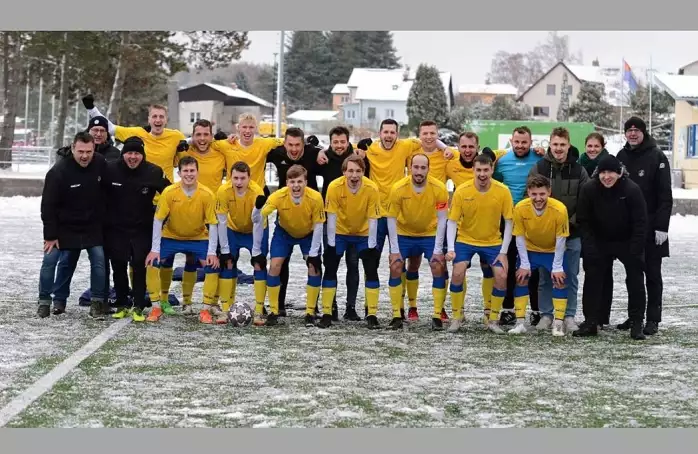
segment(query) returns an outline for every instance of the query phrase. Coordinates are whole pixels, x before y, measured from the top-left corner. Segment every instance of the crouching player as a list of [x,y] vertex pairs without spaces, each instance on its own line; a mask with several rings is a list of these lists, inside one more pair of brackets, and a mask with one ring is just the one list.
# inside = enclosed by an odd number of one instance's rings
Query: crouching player
[[264,204],[264,196],[258,197],[259,202],[253,211],[253,257],[262,256],[261,245],[264,226],[267,217],[275,211],[277,212],[276,224],[271,242],[270,263],[267,279],[267,288],[269,297],[270,313],[267,318],[266,326],[278,325],[279,307],[280,273],[284,260],[292,254],[294,246],[299,245],[308,268],[305,326],[314,326],[315,308],[320,291],[321,277],[321,259],[320,254],[325,216],[323,199],[319,192],[307,187],[307,170],[299,165],[290,166],[287,175],[287,186],[272,193]]
[[[447,228],[448,251],[446,261],[454,261],[450,291],[453,310],[453,318],[448,331],[455,332],[462,326],[464,301],[467,285],[465,278],[467,269],[474,255],[478,254],[481,262],[491,267],[494,274],[494,284],[490,295],[484,295],[485,325],[492,331],[498,334],[504,334],[498,323],[499,316],[506,293],[507,259],[506,254],[512,238],[513,222],[513,202],[511,194],[507,187],[492,178],[494,164],[490,156],[483,154],[476,157],[473,162],[474,179],[464,183],[457,187],[452,199]],[[505,221],[505,229],[503,237],[500,231],[500,221],[503,217]]]
[[[253,230],[252,213],[258,198],[264,195],[263,189],[255,182],[250,180],[250,167],[241,160],[232,165],[229,181],[218,189],[216,205],[216,209],[218,220],[218,237],[220,248],[221,269],[219,283],[219,293],[223,312],[228,312],[235,301],[237,281],[237,264],[240,249],[245,248],[252,254],[253,248]],[[259,326],[265,324],[262,316],[266,292],[266,258],[268,251],[268,226],[264,222],[259,254],[252,257],[252,265],[254,269],[254,283],[255,311],[254,324]]]
[[553,336],[564,336],[563,322],[567,304],[566,276],[564,259],[566,244],[566,239],[569,235],[569,222],[567,210],[563,203],[550,197],[551,191],[551,184],[549,179],[541,175],[530,176],[527,182],[527,198],[519,202],[514,209],[514,225],[513,232],[520,261],[516,274],[516,286],[514,290],[514,300],[516,319],[516,326],[508,333],[519,334],[527,332],[524,324],[528,298],[528,280],[532,270],[538,269],[542,272],[550,273],[553,283],[553,297],[554,319],[552,332]]
[[403,324],[400,310],[403,305],[401,277],[405,259],[409,258],[411,262],[418,263],[422,255],[429,260],[433,278],[432,291],[434,302],[434,311],[432,319],[432,329],[437,330],[444,329],[441,317],[446,296],[445,262],[443,249],[448,211],[449,195],[445,184],[435,178],[429,176],[429,158],[424,154],[420,153],[412,156],[410,162],[410,174],[397,182],[391,189],[387,220],[390,243],[390,272],[389,289],[393,313],[393,318],[388,328],[396,330],[402,328]]
[[379,290],[378,266],[379,256],[376,246],[377,240],[377,224],[380,217],[380,206],[378,186],[365,176],[365,161],[357,155],[351,155],[342,162],[343,176],[329,183],[326,198],[327,228],[327,248],[325,252],[325,271],[322,283],[322,296],[323,316],[317,327],[326,328],[332,325],[332,307],[337,287],[337,270],[341,259],[349,244],[354,244],[357,250],[365,272],[365,297],[368,310],[367,323],[370,330],[379,328],[377,317]]
[[[205,270],[206,274],[203,289],[203,301],[205,308],[200,311],[200,322],[205,323],[226,323],[226,318],[216,302],[219,260],[216,254],[217,242],[217,220],[215,210],[215,196],[209,189],[198,183],[198,163],[193,157],[184,157],[177,163],[181,181],[166,188],[160,196],[153,222],[153,230],[151,251],[146,258],[148,288],[151,296],[161,289],[159,267],[172,267],[176,253],[192,254]],[[159,320],[163,313],[170,315],[175,313],[166,299],[159,302],[152,301],[153,306],[146,321],[154,322]]]

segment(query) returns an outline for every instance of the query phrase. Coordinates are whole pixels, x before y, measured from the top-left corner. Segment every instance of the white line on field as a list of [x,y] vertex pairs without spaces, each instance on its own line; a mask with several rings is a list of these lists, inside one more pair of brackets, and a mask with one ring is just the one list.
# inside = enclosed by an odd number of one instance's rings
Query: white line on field
[[95,337],[89,342],[62,362],[47,374],[38,380],[32,385],[0,410],[0,428],[5,426],[12,419],[28,407],[36,400],[51,389],[57,382],[78,366],[81,362],[87,358],[118,333],[122,329],[131,322],[131,318],[129,317],[114,323]]

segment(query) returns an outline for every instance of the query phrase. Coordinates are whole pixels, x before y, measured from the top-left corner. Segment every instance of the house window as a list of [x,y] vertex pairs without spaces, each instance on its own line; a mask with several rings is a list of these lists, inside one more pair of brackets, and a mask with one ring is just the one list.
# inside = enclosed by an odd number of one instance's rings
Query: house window
[[385,112],[385,118],[394,118],[395,114],[394,113],[394,109],[386,109]]
[[547,95],[552,95],[553,97],[556,93],[556,86],[553,84],[548,84],[546,88]]
[[572,96],[573,92],[573,86],[571,85],[567,85],[567,88],[568,96]]
[[190,123],[194,123],[196,121],[195,118],[195,114],[196,113],[192,112],[190,114]]
[[374,107],[369,107],[367,113],[368,120],[374,120],[376,116],[376,108]]
[[348,96],[342,96],[341,98],[341,102],[344,103],[348,102]]
[[549,117],[550,111],[549,107],[542,106],[538,106],[533,108],[533,116],[545,117]]
[[191,112],[190,115],[190,123],[193,123],[201,119],[201,113],[199,112]]

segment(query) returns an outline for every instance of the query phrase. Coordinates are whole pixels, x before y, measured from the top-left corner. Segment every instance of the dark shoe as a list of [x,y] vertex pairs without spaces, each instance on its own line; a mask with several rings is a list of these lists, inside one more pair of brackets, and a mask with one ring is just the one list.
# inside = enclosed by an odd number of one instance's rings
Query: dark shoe
[[540,312],[534,311],[533,310],[530,314],[530,319],[529,317],[530,325],[533,326],[537,326],[541,319],[541,315]]
[[630,337],[635,340],[645,340],[646,338],[645,334],[643,332],[643,323],[640,321],[636,322],[631,322],[630,333]]
[[[279,309],[279,313],[278,316],[281,317],[287,317],[287,313],[285,308],[283,309]],[[265,314],[266,312],[266,308],[264,312]]]
[[505,326],[512,325],[516,324],[516,317],[514,313],[515,312],[507,311],[502,311],[500,315],[500,319],[499,323],[501,326]]
[[432,320],[432,330],[439,331],[443,330],[443,323],[441,318],[433,317]]
[[90,307],[90,311],[89,315],[95,320],[101,320],[99,321],[105,320],[105,315],[103,310],[103,306],[104,306],[102,301],[98,301],[92,300]]
[[266,319],[265,326],[275,326],[279,325],[278,315],[271,313],[267,315]]
[[66,302],[62,302],[54,301],[53,306],[53,315],[60,315],[66,312]]
[[390,323],[387,328],[389,330],[399,330],[403,329],[403,319],[399,317],[394,317]]
[[50,306],[48,305],[42,304],[38,306],[37,315],[41,318],[45,318],[50,316]]
[[305,327],[314,327],[315,325],[315,318],[313,315],[307,314],[306,313],[304,320]]
[[[266,306],[263,306],[262,314],[263,316],[267,316],[268,314],[268,310],[267,312]],[[279,312],[281,312],[281,309],[279,309]]]
[[333,304],[332,309],[331,320],[334,321],[339,321],[338,307],[336,301]]
[[318,327],[323,329],[328,328],[333,325],[332,324],[332,316],[329,314],[324,314],[321,319],[317,326]]
[[344,315],[343,318],[348,321],[360,321],[362,320],[360,316],[356,313],[356,311],[354,307],[347,307]]
[[631,328],[631,324],[632,324],[630,319],[626,319],[626,321],[622,323],[617,325],[616,328],[619,330],[628,330]]
[[573,337],[589,337],[598,335],[598,325],[595,323],[589,323],[585,321],[580,325],[578,330],[574,331],[572,334]]
[[643,331],[644,334],[648,336],[654,335],[658,333],[658,322],[652,321],[647,321],[647,322]]
[[379,323],[376,316],[374,315],[368,315],[366,318],[367,324],[369,329],[379,329],[380,327]]

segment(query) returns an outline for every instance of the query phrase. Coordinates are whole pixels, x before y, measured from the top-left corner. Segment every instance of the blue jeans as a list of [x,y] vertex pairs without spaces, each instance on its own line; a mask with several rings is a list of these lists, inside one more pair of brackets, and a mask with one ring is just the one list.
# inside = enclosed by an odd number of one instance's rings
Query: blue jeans
[[[104,250],[102,246],[96,246],[86,249],[90,263],[90,288],[91,298],[94,300],[104,301],[108,296],[105,291],[106,274]],[[81,250],[63,250],[58,264],[58,268],[54,288],[61,290],[61,296],[65,295],[65,300],[59,300],[56,293],[56,301],[65,301],[69,295],[70,284],[80,256]]]
[[[573,317],[576,315],[578,290],[578,277],[580,264],[581,248],[581,238],[573,238],[566,241],[565,259],[566,265],[568,297],[565,317]],[[553,318],[552,288],[552,279],[550,273],[541,271],[539,281],[539,308],[541,315],[546,315]]]
[[55,287],[56,277],[56,270],[60,259],[63,255],[59,249],[54,247],[50,253],[44,253],[39,276],[39,304],[50,305],[52,298],[56,301],[61,302],[65,302],[69,294],[69,289],[64,286],[60,287]]

